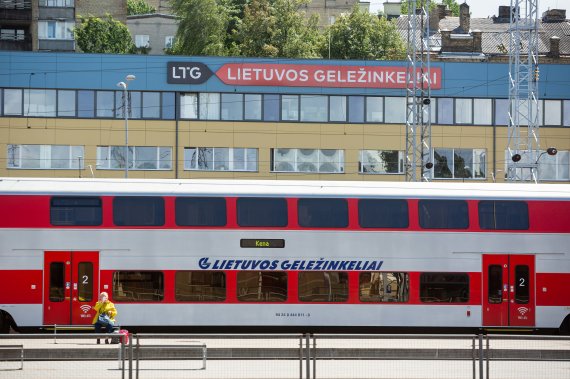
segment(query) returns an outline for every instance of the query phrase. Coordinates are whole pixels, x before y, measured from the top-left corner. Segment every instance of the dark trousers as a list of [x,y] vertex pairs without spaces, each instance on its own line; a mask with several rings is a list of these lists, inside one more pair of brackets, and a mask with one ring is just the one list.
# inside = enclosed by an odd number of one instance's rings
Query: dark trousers
[[98,321],[94,324],[95,332],[98,333],[104,333],[102,332],[109,333],[113,333],[113,331],[114,325],[108,324],[104,324]]

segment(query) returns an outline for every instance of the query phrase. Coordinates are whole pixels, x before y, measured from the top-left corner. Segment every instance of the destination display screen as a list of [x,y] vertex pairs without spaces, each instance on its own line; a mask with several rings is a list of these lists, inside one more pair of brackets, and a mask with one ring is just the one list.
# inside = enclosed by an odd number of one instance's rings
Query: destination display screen
[[240,239],[240,247],[243,248],[285,248],[285,239]]

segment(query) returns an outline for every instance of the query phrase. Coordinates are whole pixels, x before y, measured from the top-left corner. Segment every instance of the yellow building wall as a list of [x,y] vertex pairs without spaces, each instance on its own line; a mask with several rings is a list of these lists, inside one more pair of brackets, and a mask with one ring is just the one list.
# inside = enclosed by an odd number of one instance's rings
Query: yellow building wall
[[[359,150],[406,150],[406,125],[370,124],[345,124],[197,121],[178,121],[178,152],[176,146],[176,121],[129,120],[129,146],[171,146],[173,155],[172,170],[154,171],[129,170],[129,178],[184,178],[287,179],[376,181],[404,181],[406,176],[390,174],[376,175],[359,173]],[[2,117],[0,121],[0,177],[92,177],[97,177],[124,178],[124,170],[105,170],[96,167],[97,147],[110,145],[123,146],[125,142],[125,120]],[[432,148],[480,148],[486,150],[486,182],[492,182],[494,173],[498,181],[504,181],[505,155],[508,140],[507,127],[446,125],[432,125]],[[7,144],[82,145],[85,153],[83,170],[32,170],[7,168]],[[271,172],[271,151],[275,148],[344,149],[344,173],[334,174],[281,173]],[[184,171],[184,147],[227,147],[258,148],[258,172]],[[559,151],[570,150],[570,129],[542,127],[540,131],[541,145],[544,149],[554,145]],[[175,169],[176,152],[178,164],[178,174]],[[526,129],[521,128],[521,136],[526,136]]]

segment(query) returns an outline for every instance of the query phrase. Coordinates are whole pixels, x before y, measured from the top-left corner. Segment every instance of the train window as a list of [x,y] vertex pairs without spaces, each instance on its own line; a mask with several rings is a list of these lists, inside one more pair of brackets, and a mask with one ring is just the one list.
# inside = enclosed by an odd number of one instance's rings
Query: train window
[[456,303],[467,302],[469,301],[469,278],[467,274],[463,273],[422,273],[420,276],[420,300],[427,303],[436,302]]
[[113,276],[113,299],[117,301],[128,302],[145,302],[162,301],[164,296],[164,280],[162,272],[154,271],[116,271]]
[[348,226],[348,205],[346,199],[326,199],[299,199],[298,204],[298,221],[300,226],[304,227],[327,228],[344,228]]
[[237,280],[237,300],[245,302],[282,302],[287,300],[287,272],[263,271],[243,271],[238,273]]
[[478,205],[479,217],[479,224],[481,229],[500,230],[510,229],[511,230],[527,230],[529,226],[528,203],[521,201],[480,201]]
[[516,283],[515,288],[515,303],[520,304],[525,304],[529,303],[529,284],[529,267],[525,265],[516,265],[515,268],[515,279]]
[[503,294],[502,285],[502,267],[499,265],[490,265],[488,268],[488,302],[491,304],[498,304],[502,303],[502,292]]
[[363,228],[407,228],[409,224],[408,215],[408,205],[406,200],[388,199],[363,199],[358,201],[359,217],[359,225]]
[[226,298],[226,282],[225,273],[220,271],[177,271],[175,277],[175,300],[180,301],[203,302],[201,301],[214,302],[224,301]]
[[81,302],[89,302],[93,300],[93,264],[90,262],[80,262],[78,265],[78,300]]
[[96,197],[52,197],[51,201],[50,214],[51,224],[55,226],[96,226],[102,224],[102,203],[100,198]]
[[344,302],[348,300],[348,274],[344,272],[329,272],[299,272],[299,284],[298,286],[299,300],[303,302]]
[[52,262],[50,265],[50,274],[49,300],[52,302],[60,302],[64,301],[65,297],[65,289],[64,285],[65,279],[65,269],[64,262]]
[[240,226],[247,227],[284,227],[288,225],[287,204],[286,199],[278,198],[239,198],[237,201],[237,221]]
[[409,275],[405,273],[377,272],[362,272],[359,277],[359,293],[360,301],[365,302],[407,302],[409,297]]
[[165,216],[164,205],[164,199],[160,197],[115,197],[113,201],[113,217],[115,225],[120,226],[160,226],[164,225]]
[[226,201],[224,198],[192,197],[182,197],[176,199],[175,205],[176,215],[176,224],[179,226],[226,226]]
[[419,219],[421,228],[428,229],[465,229],[469,227],[468,207],[466,201],[460,200],[419,200]]

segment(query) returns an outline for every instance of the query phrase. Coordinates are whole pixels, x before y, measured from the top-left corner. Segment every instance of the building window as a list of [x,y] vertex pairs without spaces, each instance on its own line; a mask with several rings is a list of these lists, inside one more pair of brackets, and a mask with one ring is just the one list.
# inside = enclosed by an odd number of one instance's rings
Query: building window
[[237,198],[237,222],[239,226],[246,227],[284,227],[288,225],[287,199],[280,198]]
[[257,171],[258,150],[251,148],[213,148],[189,147],[184,149],[184,170],[210,171]]
[[163,92],[162,95],[162,105],[161,109],[162,113],[162,119],[166,119],[170,120],[175,118],[175,111],[176,113],[175,104],[175,93],[171,92]]
[[529,221],[528,206],[526,202],[520,201],[480,201],[478,205],[479,223],[481,229],[492,230],[528,230],[529,226]]
[[113,220],[115,225],[120,226],[160,226],[164,225],[165,216],[164,199],[160,197],[127,196],[118,196],[113,199]]
[[280,96],[277,94],[263,94],[263,119],[266,121],[279,121],[280,107]]
[[164,47],[165,49],[169,49],[173,48],[175,41],[175,37],[173,36],[166,36],[165,39],[165,43]]
[[340,173],[344,172],[344,150],[325,149],[321,150],[317,149],[294,149],[280,148],[278,149],[272,149],[273,162],[272,167],[272,172],[297,172],[320,173]]
[[149,35],[135,35],[135,46],[138,48],[149,48],[150,46],[150,40]]
[[452,149],[438,148],[433,150],[434,158],[434,165],[433,170],[434,178],[443,179],[484,179],[486,176],[486,149]]
[[557,155],[551,156],[545,153],[539,158],[538,176],[540,180],[562,181],[566,181],[570,180],[570,151],[558,151]]
[[359,297],[361,302],[407,302],[409,298],[409,274],[400,272],[364,272],[359,274]]
[[437,103],[438,124],[453,124],[453,117],[454,113],[453,98],[438,98]]
[[115,103],[114,95],[115,95],[114,91],[97,91],[96,95],[97,99],[97,117],[106,118],[113,118],[115,113],[114,105]]
[[287,272],[263,271],[240,271],[237,275],[237,297],[238,301],[247,302],[282,302],[287,300]]
[[420,227],[424,229],[467,229],[469,225],[468,209],[467,202],[462,200],[419,200],[419,215]]
[[53,197],[51,201],[50,216],[51,224],[55,226],[97,226],[102,224],[102,200],[98,197]]
[[312,122],[327,122],[328,101],[328,97],[320,95],[301,95],[301,121]]
[[405,97],[385,97],[385,123],[391,123],[406,124],[406,114],[407,110]]
[[244,120],[262,120],[262,95],[258,94],[244,94],[245,102],[244,100],[245,115]]
[[199,93],[199,118],[203,120],[220,120],[220,93]]
[[25,34],[25,30],[23,29],[11,29],[13,28],[8,29],[4,27],[0,27],[0,40],[7,41],[23,41],[26,39]]
[[560,100],[544,100],[544,126],[560,126],[562,123],[562,104]]
[[243,94],[223,93],[221,96],[221,120],[242,120],[243,118],[244,105],[243,102]]
[[350,123],[364,123],[364,96],[349,96],[349,108],[348,115]]
[[404,152],[395,150],[360,150],[360,158],[359,167],[361,173],[372,174],[402,174],[404,171]]
[[160,92],[142,92],[142,117],[148,119],[159,119],[160,117],[161,106],[160,101]]
[[198,93],[186,93],[180,95],[180,117],[183,119],[198,119]]
[[38,39],[43,39],[73,40],[73,30],[75,27],[75,22],[61,21],[38,21]]
[[469,276],[464,273],[422,273],[420,276],[420,301],[427,303],[435,302],[454,303],[463,303],[469,301]]
[[77,92],[78,99],[77,103],[78,107],[78,117],[83,118],[93,118],[95,114],[95,95],[94,91],[81,90]]
[[7,145],[8,163],[7,168],[16,169],[84,169],[84,146],[53,145]]
[[175,202],[176,224],[179,226],[225,226],[227,222],[226,203],[225,198],[205,197],[178,197]]
[[299,95],[281,95],[281,119],[284,121],[299,121]]
[[55,117],[56,113],[56,90],[46,90],[36,89],[32,90],[24,89],[24,116],[35,117]]
[[383,106],[383,97],[366,97],[366,122],[370,122],[379,123],[383,122],[384,109]]
[[162,301],[164,297],[164,273],[157,271],[118,271],[113,273],[113,300],[120,302],[151,302]]
[[348,274],[344,272],[339,272],[330,271],[326,272],[299,272],[298,281],[299,279],[298,290],[299,301],[304,302],[344,302],[348,300]]
[[363,228],[406,228],[409,226],[408,205],[407,201],[402,199],[360,199],[358,202],[359,225]]
[[58,90],[58,108],[57,113],[59,117],[76,117],[76,92],[71,90]]
[[175,277],[175,300],[182,302],[220,302],[226,300],[226,280],[225,273],[220,271],[177,271]]
[[492,123],[493,108],[492,106],[493,102],[492,99],[474,99],[473,102],[474,111],[473,112],[474,121],[473,121],[475,125],[491,125]]
[[347,100],[346,96],[329,96],[329,111],[330,115],[329,117],[330,121],[335,122],[347,122]]
[[298,200],[298,222],[301,227],[316,228],[346,228],[348,225],[348,202],[344,199],[327,198],[319,199],[302,198]]
[[39,5],[42,7],[74,7],[74,0],[40,0]]
[[4,89],[4,93],[3,100],[4,101],[3,108],[3,115],[11,115],[22,116],[22,107],[23,103],[22,96],[22,89]]
[[473,124],[473,103],[472,99],[466,99],[457,98],[455,101],[455,120],[456,124]]
[[[129,146],[129,170],[172,170],[172,147],[156,147],[134,146]],[[125,168],[125,146],[97,146],[97,168],[101,169],[120,170]]]
[[507,99],[495,99],[495,125],[498,125],[503,126],[508,125],[509,100]]
[[564,100],[563,103],[563,111],[564,119],[563,126],[570,126],[570,100]]

